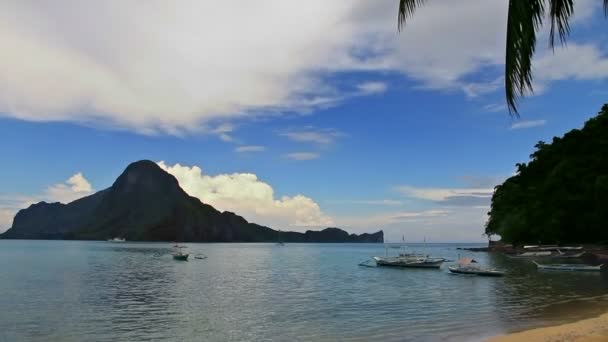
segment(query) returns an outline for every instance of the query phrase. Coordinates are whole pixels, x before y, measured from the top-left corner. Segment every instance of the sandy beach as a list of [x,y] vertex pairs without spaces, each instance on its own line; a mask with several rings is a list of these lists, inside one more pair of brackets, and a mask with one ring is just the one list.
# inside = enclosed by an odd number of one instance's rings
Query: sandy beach
[[608,342],[608,312],[598,317],[587,319],[572,323],[549,327],[533,329],[516,333],[490,338],[488,342],[561,342]]

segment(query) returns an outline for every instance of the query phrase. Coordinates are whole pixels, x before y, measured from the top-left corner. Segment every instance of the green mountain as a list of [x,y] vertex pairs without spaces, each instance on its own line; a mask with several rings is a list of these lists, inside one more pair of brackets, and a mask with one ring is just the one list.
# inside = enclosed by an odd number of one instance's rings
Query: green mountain
[[539,142],[528,163],[517,164],[517,173],[495,188],[486,229],[488,235],[500,235],[503,241],[514,243],[591,243],[608,242],[608,105],[604,105],[597,116],[587,121],[582,129],[573,129],[562,137],[554,137],[551,143]]
[[68,239],[101,240],[113,237],[123,237],[130,241],[251,242],[275,242],[279,237],[286,242],[383,242],[383,231],[372,234],[351,235],[337,228],[330,228],[320,231],[309,231],[305,233],[289,232],[279,233],[273,229],[248,222],[242,217],[230,212],[221,212],[195,198],[190,196],[180,187],[176,178],[163,170],[155,162],[143,160],[130,164],[110,188],[67,204],[40,202],[18,212],[14,219],[13,226],[0,237],[4,239]]

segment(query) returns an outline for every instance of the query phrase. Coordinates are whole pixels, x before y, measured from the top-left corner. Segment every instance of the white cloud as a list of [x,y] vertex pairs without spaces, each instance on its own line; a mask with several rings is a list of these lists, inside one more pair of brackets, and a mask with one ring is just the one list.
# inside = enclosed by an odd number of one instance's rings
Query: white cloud
[[608,59],[605,53],[604,55],[597,46],[590,44],[581,44],[571,43],[564,47],[556,49],[554,53],[548,52],[543,54],[535,60],[534,69],[536,82],[543,84],[552,81],[556,81],[569,79],[582,80],[600,80],[608,78]]
[[335,204],[358,204],[380,206],[399,206],[404,204],[404,202],[403,201],[388,199],[382,199],[378,200],[338,200],[330,201],[330,203]]
[[269,184],[259,180],[255,174],[247,173],[220,174],[215,176],[205,175],[198,166],[189,167],[176,164],[171,166],[159,161],[160,167],[177,178],[181,187],[190,195],[198,198],[203,202],[209,204],[222,211],[231,211],[241,215],[251,222],[266,225],[276,229],[289,229],[301,230],[305,227],[325,227],[333,225],[332,218],[323,213],[318,204],[310,198],[302,195],[275,197],[274,190]]
[[234,149],[236,153],[260,152],[264,151],[267,149],[263,146],[257,145],[247,145],[245,146],[239,146]]
[[279,133],[280,136],[284,136],[293,141],[300,142],[310,142],[325,145],[333,143],[335,139],[344,135],[342,132],[337,131],[333,129],[319,129],[312,127],[306,127],[305,129],[296,131],[291,131]]
[[396,187],[396,190],[404,194],[409,197],[434,201],[445,201],[455,197],[468,197],[489,198],[493,193],[493,189],[489,188],[421,188],[404,185]]
[[542,126],[546,124],[548,122],[545,120],[519,120],[521,121],[514,122],[510,127],[510,129],[515,130],[520,129],[524,129]]
[[311,152],[292,152],[294,153],[289,153],[285,155],[286,158],[299,161],[304,161],[317,159],[321,156],[317,153]]
[[13,218],[18,211],[40,201],[68,203],[85,196],[91,195],[94,191],[89,181],[84,177],[82,173],[78,172],[70,177],[64,182],[51,185],[43,193],[34,195],[20,195],[0,194],[0,233],[11,227]]
[[491,104],[486,105],[482,108],[487,112],[502,112],[507,110],[507,108],[506,104],[502,103],[493,103]]
[[369,81],[371,82],[360,83],[362,84],[357,85],[357,89],[363,94],[376,94],[385,92],[387,89],[387,85],[383,82],[373,81]]
[[63,183],[53,185],[47,188],[44,198],[54,202],[68,203],[79,198],[92,194],[93,190],[91,185],[81,173],[76,173]]
[[[199,130],[207,123],[287,110],[307,110],[334,105],[351,96],[331,82],[333,73],[345,71],[397,71],[419,81],[423,88],[459,90],[473,96],[496,90],[500,86],[496,81],[471,83],[469,75],[489,67],[501,66],[503,62],[507,0],[432,1],[422,6],[400,35],[396,33],[396,4],[390,1],[268,0],[248,5],[235,1],[212,2],[185,0],[167,6],[165,1],[112,0],[92,2],[61,0],[50,2],[21,0],[0,2],[0,114],[27,120],[85,122],[148,133],[163,132],[174,134]],[[604,67],[607,60],[590,44],[578,50],[577,63],[563,64],[569,59],[558,50],[554,61],[540,59],[536,66],[538,76],[547,81],[567,78],[590,79],[605,78]],[[383,82],[371,81],[355,85],[357,95],[376,94],[387,90]],[[584,23],[598,1],[576,1],[576,23]],[[218,135],[222,140],[233,141],[228,131]]]

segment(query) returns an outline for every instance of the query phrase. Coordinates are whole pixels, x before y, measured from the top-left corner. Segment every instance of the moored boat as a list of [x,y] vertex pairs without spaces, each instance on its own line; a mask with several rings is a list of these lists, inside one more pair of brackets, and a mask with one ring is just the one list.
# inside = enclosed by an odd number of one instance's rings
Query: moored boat
[[108,242],[124,242],[127,240],[124,238],[115,237],[113,238],[107,239]]
[[598,272],[602,271],[603,264],[598,265],[576,264],[540,264],[535,261],[534,262],[538,270],[562,271],[575,271],[594,272]]
[[398,267],[409,268],[432,268],[439,269],[444,261],[444,258],[416,257],[410,257],[398,256],[396,257],[373,257],[374,261],[376,262],[377,266]]
[[462,258],[454,265],[449,266],[448,268],[451,273],[458,274],[471,275],[484,276],[499,277],[504,275],[504,271],[499,270],[494,268],[479,265],[475,265],[476,261],[470,258]]
[[172,256],[174,260],[185,261],[187,261],[189,256],[189,254],[182,251],[187,247],[185,246],[180,246],[176,244],[176,245],[173,246],[173,249]]

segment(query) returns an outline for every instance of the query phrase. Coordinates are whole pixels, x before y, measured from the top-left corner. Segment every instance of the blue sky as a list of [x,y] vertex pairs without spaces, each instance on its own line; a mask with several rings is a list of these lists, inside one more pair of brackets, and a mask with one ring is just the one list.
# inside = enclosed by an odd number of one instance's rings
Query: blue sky
[[[409,241],[480,241],[492,187],[514,172],[514,164],[528,159],[534,144],[578,127],[597,112],[608,96],[608,63],[605,25],[599,1],[578,1],[569,46],[552,53],[546,46],[546,34],[541,31],[535,67],[535,94],[520,103],[520,119],[510,117],[505,109],[501,79],[506,1],[467,1],[458,9],[448,1],[436,1],[423,8],[402,34],[395,33],[395,5],[386,1],[372,8],[365,2],[327,4],[311,1],[299,16],[277,1],[250,10],[269,20],[248,24],[244,33],[226,24],[231,4],[210,9],[194,2],[167,15],[159,2],[147,9],[143,20],[136,2],[111,2],[95,5],[99,17],[89,18],[87,9],[77,3],[60,2],[72,9],[71,15],[24,1],[0,4],[0,35],[12,53],[0,63],[0,151],[4,161],[0,181],[0,231],[8,227],[16,210],[39,200],[66,202],[108,186],[132,160],[152,159],[177,177],[185,191],[222,210],[236,211],[252,221],[282,229],[301,230],[335,225],[353,232],[384,230],[389,240],[399,240],[403,234]],[[189,14],[209,15],[209,23]],[[128,27],[134,19],[141,30]],[[480,19],[476,9],[489,14]]]

